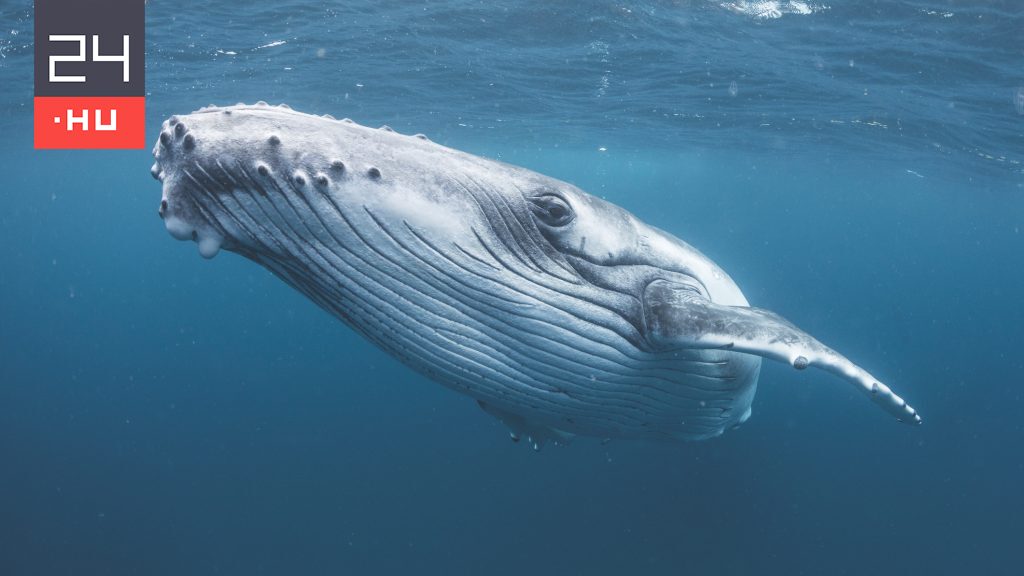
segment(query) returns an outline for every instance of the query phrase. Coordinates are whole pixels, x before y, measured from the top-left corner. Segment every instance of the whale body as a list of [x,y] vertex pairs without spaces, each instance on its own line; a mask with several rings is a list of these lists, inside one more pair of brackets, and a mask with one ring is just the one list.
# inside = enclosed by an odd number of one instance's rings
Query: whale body
[[509,426],[513,440],[525,437],[534,448],[575,435],[673,440],[705,440],[749,419],[763,357],[801,368],[818,367],[852,384],[902,422],[921,423],[917,412],[879,380],[776,314],[751,306],[725,271],[687,243],[570,184],[521,168],[454,150],[423,137],[260,103],[251,106],[211,107],[164,121],[154,152],[153,176],[163,183],[159,212],[169,232],[178,239],[195,241],[205,258],[227,249],[260,264],[391,355],[431,379],[475,399],[482,408]]

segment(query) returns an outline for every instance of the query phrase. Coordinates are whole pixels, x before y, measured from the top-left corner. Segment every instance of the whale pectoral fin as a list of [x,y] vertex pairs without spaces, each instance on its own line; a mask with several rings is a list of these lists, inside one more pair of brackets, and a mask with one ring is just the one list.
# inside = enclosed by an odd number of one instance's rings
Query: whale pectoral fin
[[522,417],[497,408],[485,402],[478,400],[478,405],[486,412],[496,418],[510,429],[510,437],[514,442],[518,442],[524,437],[533,450],[538,451],[547,442],[564,445],[569,443],[573,437],[573,434],[560,430],[531,422]]
[[773,312],[764,309],[714,304],[692,287],[665,280],[656,280],[648,285],[644,292],[645,315],[651,343],[660,348],[722,348],[752,354],[787,363],[798,369],[813,366],[835,374],[853,384],[884,409],[901,421],[915,424],[922,422],[916,411],[899,396],[864,370]]

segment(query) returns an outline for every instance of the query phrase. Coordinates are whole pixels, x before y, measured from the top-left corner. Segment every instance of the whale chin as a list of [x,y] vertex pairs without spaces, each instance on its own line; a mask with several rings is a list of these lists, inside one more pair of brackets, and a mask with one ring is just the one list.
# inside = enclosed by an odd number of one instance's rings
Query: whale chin
[[[167,231],[174,238],[181,241],[195,241],[201,256],[207,259],[215,257],[225,246],[231,244],[223,228],[214,223],[209,202],[204,196],[200,183],[191,182],[193,178],[183,158],[174,158],[174,144],[179,144],[181,148],[194,148],[194,137],[185,130],[177,130],[179,136],[176,142],[173,135],[175,127],[185,125],[173,119],[164,123],[164,129],[154,151],[156,160],[151,169],[152,176],[164,184],[158,214],[164,222]],[[199,162],[193,159],[190,163],[193,172],[204,170]]]
[[191,197],[189,191],[179,190],[172,186],[165,186],[159,213],[164,222],[167,231],[173,238],[183,241],[194,241],[197,245],[199,253],[203,258],[210,259],[214,257],[227,245],[231,244],[230,239],[225,237],[223,230],[214,225],[200,214],[202,210],[197,199]]
[[219,234],[208,227],[197,227],[179,218],[173,216],[165,218],[165,225],[169,233],[178,240],[193,240],[197,245],[199,254],[206,259],[211,259],[219,253],[224,244],[224,238]]

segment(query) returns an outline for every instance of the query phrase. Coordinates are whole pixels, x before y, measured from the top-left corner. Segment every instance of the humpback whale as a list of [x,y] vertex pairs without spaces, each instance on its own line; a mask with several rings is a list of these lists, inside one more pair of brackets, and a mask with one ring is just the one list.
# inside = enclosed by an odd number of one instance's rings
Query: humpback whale
[[409,135],[262,103],[213,107],[165,120],[155,145],[152,175],[163,184],[159,214],[173,237],[196,242],[203,257],[211,258],[224,248],[258,263],[391,355],[434,381],[469,396],[510,428],[513,441],[525,437],[534,448],[578,436],[696,441],[717,436],[749,419],[763,357],[801,369],[816,367],[854,386],[880,407],[906,424],[922,421],[911,406],[868,372],[769,310],[752,307],[727,273],[696,249],[617,206],[566,183],[523,168],[469,154],[434,143],[421,134]]

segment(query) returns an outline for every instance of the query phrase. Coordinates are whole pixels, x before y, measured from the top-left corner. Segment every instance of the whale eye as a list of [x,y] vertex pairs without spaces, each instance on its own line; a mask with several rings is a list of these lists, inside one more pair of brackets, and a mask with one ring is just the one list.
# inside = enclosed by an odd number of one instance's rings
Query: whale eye
[[544,223],[550,226],[558,227],[566,225],[573,220],[574,214],[568,203],[562,197],[552,194],[545,194],[529,198],[530,207],[535,216]]

